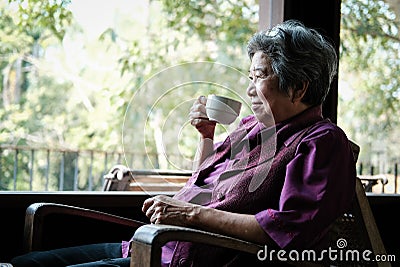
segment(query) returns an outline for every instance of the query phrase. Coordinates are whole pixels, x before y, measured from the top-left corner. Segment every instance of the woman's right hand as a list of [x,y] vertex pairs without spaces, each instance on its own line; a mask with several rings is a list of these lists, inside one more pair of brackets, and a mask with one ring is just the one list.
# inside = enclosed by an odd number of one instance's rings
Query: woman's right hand
[[207,115],[206,112],[206,104],[207,100],[205,96],[200,96],[194,103],[190,110],[189,116],[191,123],[199,132],[203,138],[206,138],[213,139],[215,130],[216,122],[213,122],[209,120]]

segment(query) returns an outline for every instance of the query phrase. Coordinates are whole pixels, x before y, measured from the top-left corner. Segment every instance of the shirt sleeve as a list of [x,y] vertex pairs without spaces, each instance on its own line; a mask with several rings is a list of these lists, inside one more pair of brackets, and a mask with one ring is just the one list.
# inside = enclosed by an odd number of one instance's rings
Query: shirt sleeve
[[280,248],[303,248],[312,247],[326,231],[331,223],[348,208],[354,195],[356,174],[355,165],[350,145],[346,136],[339,128],[332,128],[312,132],[299,143],[294,159],[287,165],[285,179],[280,197],[278,210],[270,209],[262,211],[255,215],[256,219],[265,232],[273,239]]

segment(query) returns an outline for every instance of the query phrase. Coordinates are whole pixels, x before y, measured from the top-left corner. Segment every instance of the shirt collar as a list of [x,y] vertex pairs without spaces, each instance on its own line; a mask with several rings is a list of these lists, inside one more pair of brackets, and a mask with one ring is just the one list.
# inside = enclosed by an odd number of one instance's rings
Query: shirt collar
[[322,111],[322,105],[317,105],[319,106],[314,106],[309,108],[297,115],[287,120],[276,125],[277,129],[277,134],[278,144],[282,144],[282,141],[285,146],[290,145],[296,138],[301,132],[300,130],[304,129],[309,126],[310,126],[319,121],[323,120]]
[[237,140],[240,142],[246,140],[254,141],[257,143],[261,143],[269,139],[272,135],[277,134],[277,147],[279,147],[283,144],[286,146],[290,145],[296,138],[300,134],[300,130],[304,129],[309,126],[323,119],[322,112],[322,105],[311,107],[300,113],[282,122],[276,124],[270,127],[266,127],[261,123],[253,116],[246,118],[249,124],[244,124],[240,130],[243,131],[248,132],[243,136]]

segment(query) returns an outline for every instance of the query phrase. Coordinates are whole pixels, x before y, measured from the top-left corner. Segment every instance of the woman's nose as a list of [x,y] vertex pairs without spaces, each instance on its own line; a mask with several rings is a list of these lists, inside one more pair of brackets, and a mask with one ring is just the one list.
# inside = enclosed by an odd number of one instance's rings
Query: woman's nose
[[254,81],[250,81],[248,86],[246,90],[247,94],[250,97],[252,97],[256,96],[256,88],[254,83],[252,82]]

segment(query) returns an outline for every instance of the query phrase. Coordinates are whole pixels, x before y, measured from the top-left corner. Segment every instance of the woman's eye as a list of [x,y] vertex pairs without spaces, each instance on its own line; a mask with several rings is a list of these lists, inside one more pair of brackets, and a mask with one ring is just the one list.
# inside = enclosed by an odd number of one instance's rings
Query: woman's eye
[[254,82],[258,80],[263,79],[267,77],[267,75],[261,74],[260,75],[256,75],[250,76],[248,77],[250,81],[253,81]]

